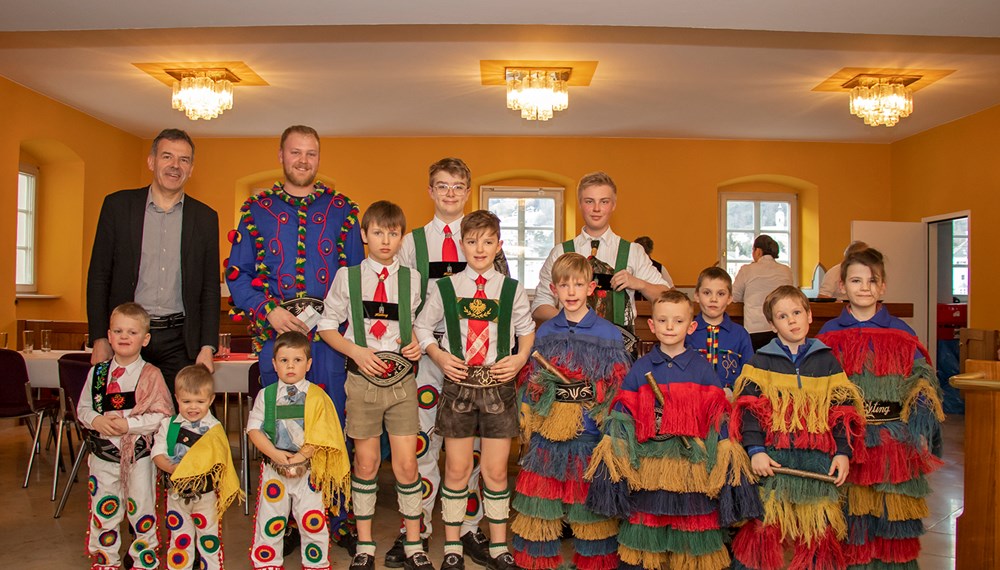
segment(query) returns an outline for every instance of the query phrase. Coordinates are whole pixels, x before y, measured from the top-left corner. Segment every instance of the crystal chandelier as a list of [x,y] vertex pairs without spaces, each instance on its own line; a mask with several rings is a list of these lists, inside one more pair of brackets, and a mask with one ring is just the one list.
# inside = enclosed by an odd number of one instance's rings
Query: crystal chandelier
[[218,117],[223,111],[231,109],[233,104],[233,83],[229,80],[227,70],[194,70],[181,73],[181,78],[173,82],[172,108],[183,111],[189,119],[194,120],[203,119],[208,120]]
[[884,125],[890,127],[898,123],[899,119],[909,116],[913,109],[912,90],[907,86],[916,78],[873,75],[860,75],[851,80],[854,85],[850,92],[850,112],[863,119],[866,124],[872,126]]
[[568,105],[567,81],[571,72],[571,68],[506,68],[507,108],[521,111],[521,118],[528,120],[547,121],[553,117],[553,112],[567,109]]

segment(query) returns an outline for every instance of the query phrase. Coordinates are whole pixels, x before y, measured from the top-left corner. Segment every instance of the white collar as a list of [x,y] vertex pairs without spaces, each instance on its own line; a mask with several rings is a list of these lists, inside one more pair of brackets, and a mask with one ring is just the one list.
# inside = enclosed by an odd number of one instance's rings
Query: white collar
[[368,256],[363,262],[368,270],[372,271],[377,274],[382,273],[383,268],[387,270],[390,276],[398,271],[399,265],[398,258],[394,256],[393,262],[389,265],[384,265]]
[[141,369],[145,363],[145,362],[140,355],[135,361],[125,366],[119,364],[115,356],[112,360],[113,366],[109,367],[109,372],[112,372],[116,369],[121,368],[125,368],[125,374],[131,375]]
[[469,266],[468,264],[462,273],[466,277],[474,282],[477,278],[481,275],[488,281],[494,278],[498,274],[492,266],[485,271],[481,274]]
[[612,230],[610,225],[601,236],[592,236],[587,233],[585,225],[581,230],[579,238],[580,236],[587,241],[598,240],[605,244],[610,244],[612,239],[618,237]]
[[447,224],[451,230],[454,238],[460,238],[461,224],[464,217],[464,214],[453,222],[447,223],[445,222],[435,215],[431,222],[432,228],[444,236],[444,228]]

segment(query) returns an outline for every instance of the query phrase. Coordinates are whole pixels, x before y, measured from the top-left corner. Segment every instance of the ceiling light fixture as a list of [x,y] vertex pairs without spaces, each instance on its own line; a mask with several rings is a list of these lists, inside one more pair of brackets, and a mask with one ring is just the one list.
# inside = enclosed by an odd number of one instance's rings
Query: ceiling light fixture
[[183,111],[190,120],[202,119],[209,120],[217,117],[226,110],[232,109],[233,103],[233,84],[241,81],[230,70],[224,69],[215,69],[166,70],[168,74],[174,77],[172,101],[172,108]]
[[553,112],[568,109],[568,95],[567,84],[573,68],[522,68],[506,67],[505,72],[507,91],[507,109],[521,110],[521,118],[529,120],[547,121],[553,117]]
[[909,116],[913,109],[912,89],[908,86],[922,77],[918,76],[897,76],[877,74],[859,74],[842,86],[850,90],[850,112],[864,120],[865,124],[872,126],[884,125],[890,127],[898,123],[899,119]]

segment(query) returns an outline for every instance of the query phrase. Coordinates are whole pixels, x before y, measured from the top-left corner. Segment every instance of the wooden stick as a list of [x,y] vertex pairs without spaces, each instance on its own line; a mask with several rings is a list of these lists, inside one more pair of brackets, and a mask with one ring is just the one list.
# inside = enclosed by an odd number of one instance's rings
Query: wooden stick
[[645,375],[645,379],[652,389],[654,396],[662,408],[665,404],[665,399],[655,378],[653,377],[652,372],[647,372]]
[[791,468],[781,467],[772,467],[772,471],[776,474],[781,474],[807,478],[830,483],[835,483],[836,479],[834,476]]
[[553,364],[536,350],[532,352],[531,356],[547,371],[555,376],[561,383],[566,384],[572,383],[569,379],[564,376]]

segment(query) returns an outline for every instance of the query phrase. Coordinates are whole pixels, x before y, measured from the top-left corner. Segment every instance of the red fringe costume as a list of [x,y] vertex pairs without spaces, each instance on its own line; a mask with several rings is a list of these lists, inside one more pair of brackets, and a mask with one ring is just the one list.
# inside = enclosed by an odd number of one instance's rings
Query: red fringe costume
[[916,569],[919,552],[919,537],[925,532],[921,519],[927,515],[926,495],[931,492],[925,476],[940,466],[940,423],[944,418],[936,376],[929,363],[928,353],[907,325],[881,308],[874,318],[864,322],[856,321],[845,308],[843,316],[825,325],[819,336],[831,347],[850,378],[864,393],[868,425],[865,437],[865,449],[856,454],[851,466],[847,505],[848,534],[845,551],[851,569],[906,570]]

